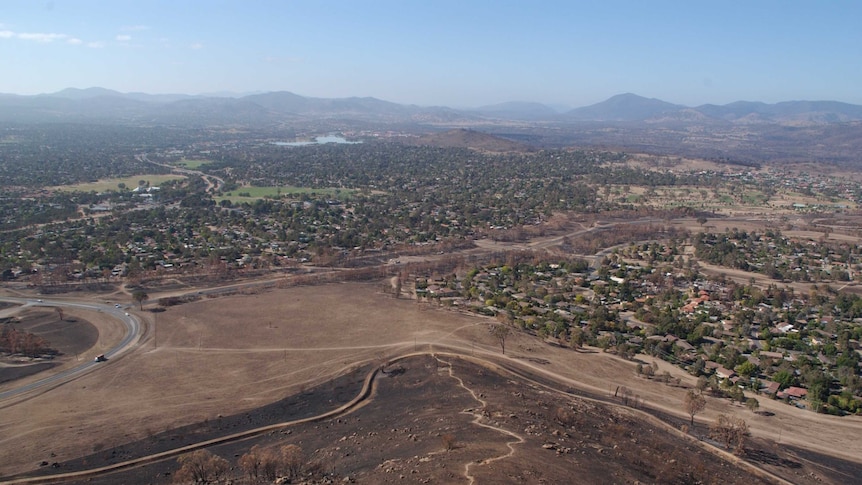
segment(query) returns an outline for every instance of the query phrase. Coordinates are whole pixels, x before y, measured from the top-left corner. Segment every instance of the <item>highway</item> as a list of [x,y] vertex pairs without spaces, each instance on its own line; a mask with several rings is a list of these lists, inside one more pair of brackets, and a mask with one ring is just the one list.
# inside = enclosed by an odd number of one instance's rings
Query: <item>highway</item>
[[0,297],[1,301],[32,306],[73,308],[97,311],[113,317],[122,322],[126,329],[126,333],[121,341],[114,347],[104,353],[108,362],[96,362],[90,359],[79,365],[25,385],[0,392],[0,400],[9,398],[33,391],[55,386],[63,383],[90,371],[97,367],[108,365],[111,359],[132,348],[140,339],[143,327],[137,317],[125,311],[123,307],[118,308],[112,305],[106,304],[75,302],[60,300],[47,300],[28,298]]

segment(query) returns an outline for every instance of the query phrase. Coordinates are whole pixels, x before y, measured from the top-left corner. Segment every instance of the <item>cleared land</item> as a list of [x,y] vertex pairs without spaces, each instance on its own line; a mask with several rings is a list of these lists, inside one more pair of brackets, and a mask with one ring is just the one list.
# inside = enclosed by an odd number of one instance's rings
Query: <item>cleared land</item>
[[89,192],[94,191],[98,193],[109,191],[119,191],[119,184],[124,184],[127,189],[132,189],[138,186],[140,181],[145,181],[144,185],[157,186],[167,181],[183,179],[185,176],[174,175],[150,174],[152,175],[141,175],[121,178],[105,179],[93,182],[58,186],[50,188],[52,190],[70,192]]
[[680,186],[655,188],[651,191],[644,187],[630,186],[610,186],[610,190],[602,197],[607,200],[641,205],[660,209],[689,208],[699,211],[707,211],[725,215],[744,214],[754,214],[789,215],[805,213],[813,206],[836,209],[852,210],[857,208],[857,204],[848,198],[832,197],[827,198],[811,196],[789,190],[780,190],[773,194],[751,188],[738,192],[728,188],[711,188],[699,186]]
[[[608,406],[559,393],[553,393],[495,368],[444,355],[422,355],[398,361],[377,377],[373,397],[367,404],[345,416],[299,425],[249,441],[216,446],[211,451],[228,458],[245,453],[252,444],[273,448],[290,443],[306,449],[306,462],[318,462],[336,479],[368,483],[571,483],[574,475],[580,483],[630,483],[634,482],[769,483],[738,467],[728,466],[702,449],[659,426],[644,421],[634,410]],[[92,480],[86,483],[168,481],[176,465],[174,459]],[[345,391],[348,386],[324,386],[306,391],[304,400],[320,403]],[[102,452],[87,457],[91,462],[110,461],[110,453]],[[155,436],[131,446],[156,446],[163,437]],[[228,428],[232,422],[229,417],[210,426]],[[285,401],[282,414],[290,408]],[[201,430],[206,435],[215,432]]]
[[197,170],[202,166],[212,162],[211,160],[201,159],[183,159],[173,164],[186,169]]
[[317,188],[282,186],[243,186],[220,197],[214,197],[218,201],[227,199],[234,203],[248,202],[264,198],[277,198],[285,196],[295,196],[305,194],[325,195],[337,199],[346,199],[355,191],[351,189],[333,188]]
[[[415,350],[458,349],[466,355],[500,358],[499,345],[487,333],[487,319],[422,305],[383,293],[383,283],[347,283],[273,290],[256,294],[207,299],[174,307],[160,313],[143,312],[151,327],[141,348],[67,384],[28,399],[25,404],[0,403],[0,448],[11,451],[0,456],[0,473],[5,476],[36,470],[40,462],[64,462],[105,450],[122,450],[129,444],[173,433],[184,426],[196,429],[225,417],[251,415],[268,404],[305,393],[337,376],[356,374],[362,364],[375,364]],[[507,342],[507,358],[515,359],[520,369],[557,386],[605,397],[612,396],[617,386],[626,386],[647,406],[681,417],[682,394],[695,383],[693,378],[659,360],[659,372],[666,370],[683,381],[679,388],[635,376],[635,363],[595,351],[575,351],[550,345],[523,334],[513,334]],[[855,417],[838,418],[803,411],[761,398],[761,415],[723,400],[708,398],[707,411],[697,419],[702,424],[713,421],[719,413],[737,414],[747,420],[755,437],[781,441],[782,447],[795,446],[857,461],[862,449],[857,437],[862,430],[862,419]],[[520,392],[523,384],[513,383],[510,392]],[[442,406],[441,402],[425,399],[427,406]],[[814,468],[810,472],[821,478],[827,476]]]

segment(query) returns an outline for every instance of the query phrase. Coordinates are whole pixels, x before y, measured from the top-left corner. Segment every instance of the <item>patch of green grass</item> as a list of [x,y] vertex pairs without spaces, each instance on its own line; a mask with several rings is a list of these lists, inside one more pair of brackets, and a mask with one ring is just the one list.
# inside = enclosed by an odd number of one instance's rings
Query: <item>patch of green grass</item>
[[201,167],[201,166],[212,162],[211,160],[203,159],[182,159],[175,163],[176,166],[192,170],[195,170]]
[[94,191],[98,193],[110,191],[120,191],[119,184],[124,184],[127,190],[131,190],[138,186],[141,180],[148,182],[150,186],[157,186],[167,181],[174,180],[184,179],[184,176],[163,174],[153,174],[149,175],[138,175],[124,178],[104,179],[94,182],[74,184],[53,187],[54,190],[66,192],[89,192]]
[[334,199],[345,200],[356,191],[352,189],[328,188],[290,187],[265,186],[261,187],[253,186],[243,186],[214,199],[218,202],[225,200],[229,200],[233,203],[252,202],[259,199],[267,198],[295,197],[304,194],[323,196]]
[[764,193],[757,191],[751,191],[743,194],[742,199],[744,203],[751,205],[763,205],[768,201],[768,197]]

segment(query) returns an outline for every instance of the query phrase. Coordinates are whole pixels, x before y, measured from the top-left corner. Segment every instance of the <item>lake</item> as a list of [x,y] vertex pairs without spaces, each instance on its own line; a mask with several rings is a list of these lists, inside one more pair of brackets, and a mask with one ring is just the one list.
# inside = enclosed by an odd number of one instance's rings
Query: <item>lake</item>
[[272,144],[280,146],[301,146],[325,144],[331,143],[340,144],[361,144],[361,141],[349,141],[342,137],[331,135],[326,135],[328,136],[315,137],[315,141],[286,142],[271,142]]

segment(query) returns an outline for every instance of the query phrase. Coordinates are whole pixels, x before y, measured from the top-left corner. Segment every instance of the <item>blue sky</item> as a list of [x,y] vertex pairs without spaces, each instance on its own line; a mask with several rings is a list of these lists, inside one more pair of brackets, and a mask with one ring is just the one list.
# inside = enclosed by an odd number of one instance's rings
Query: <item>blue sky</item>
[[862,104],[862,1],[662,1],[658,0],[614,1],[357,0],[347,1],[306,0],[232,1],[206,0],[87,1],[0,0],[0,92],[26,94],[54,92],[67,87],[104,87],[125,92],[172,93],[248,92],[284,90],[311,97],[371,96],[400,103],[468,107],[516,100],[579,107],[627,92],[687,105],[738,101],[833,100]]

